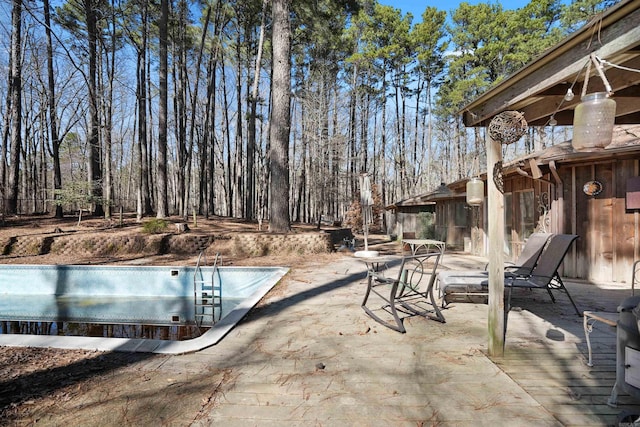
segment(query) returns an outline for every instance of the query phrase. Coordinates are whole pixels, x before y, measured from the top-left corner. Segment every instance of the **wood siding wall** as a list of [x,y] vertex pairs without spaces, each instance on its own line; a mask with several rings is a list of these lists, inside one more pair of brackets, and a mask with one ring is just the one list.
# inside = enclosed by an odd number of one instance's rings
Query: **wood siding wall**
[[[525,239],[532,230],[559,233],[576,234],[580,237],[572,246],[564,261],[562,273],[565,277],[577,278],[600,282],[631,283],[633,262],[640,260],[640,210],[627,210],[625,201],[627,182],[629,178],[640,176],[640,159],[627,157],[558,164],[556,174],[546,165],[547,172],[540,181],[515,173],[504,177],[504,193],[511,196],[509,203],[505,203],[505,213],[510,220],[506,226],[511,232],[505,235],[505,247],[511,254],[511,261],[517,257]],[[492,213],[486,211],[486,203],[478,208],[468,207],[463,198],[436,201],[436,233],[451,249],[464,249],[465,238],[471,239],[473,253],[486,256],[490,250],[486,238],[487,222]],[[529,217],[526,224],[522,223],[521,206],[518,194],[532,191],[534,195],[525,197],[534,204],[533,223]],[[583,188],[588,181],[597,181],[603,185],[601,193],[591,196],[584,193]]]
[[[638,175],[638,159],[624,159],[572,165],[561,168],[559,172],[563,185],[564,204],[563,209],[564,219],[559,232],[572,233],[580,236],[565,264],[565,275],[596,281],[629,283],[631,279],[633,261],[640,259],[639,244],[639,211],[626,211],[625,202],[626,185],[627,179]],[[602,184],[602,192],[592,197],[584,193],[583,188],[586,183],[595,180]]]
[[[510,250],[512,259],[516,258],[526,236],[521,235],[523,230],[529,227],[520,223],[521,217],[517,193],[532,191],[535,205],[535,230],[575,234],[579,236],[565,259],[562,272],[564,276],[602,282],[631,283],[633,261],[640,260],[640,210],[627,210],[625,202],[627,179],[640,176],[640,159],[611,159],[601,161],[559,165],[557,171],[560,181],[556,180],[552,173],[545,174],[542,181],[515,174],[504,177],[505,195],[511,195],[509,204],[505,203],[505,211],[512,222],[504,224],[511,233],[505,235],[505,249]],[[602,192],[594,197],[584,193],[583,188],[588,181],[599,181],[602,185]],[[486,256],[489,248],[482,250],[484,242],[474,236],[474,247],[480,248],[479,253]],[[487,212],[477,236],[486,236],[487,218],[491,213]],[[472,236],[471,224],[464,231],[464,236]]]

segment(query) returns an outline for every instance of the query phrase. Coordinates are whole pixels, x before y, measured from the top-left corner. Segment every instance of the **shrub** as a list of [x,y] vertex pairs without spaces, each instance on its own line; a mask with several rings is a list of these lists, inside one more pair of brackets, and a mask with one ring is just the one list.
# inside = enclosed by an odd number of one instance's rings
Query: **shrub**
[[435,239],[435,214],[430,212],[421,212],[417,214],[418,223],[416,237],[420,239]]
[[[362,209],[360,200],[356,199],[351,204],[348,210],[345,214],[344,223],[346,227],[351,228],[353,232],[363,232],[363,224]],[[381,195],[376,184],[372,184],[372,189],[373,207],[372,205],[373,222],[369,227],[369,232],[381,232],[381,222],[382,213],[384,209],[382,203]]]
[[150,234],[157,234],[162,233],[166,231],[169,225],[167,221],[163,219],[156,218],[145,222],[143,225],[143,232]]
[[363,224],[361,204],[359,200],[354,200],[351,204],[348,210],[345,214],[344,222],[345,226],[349,228],[354,232],[362,232],[363,228]]

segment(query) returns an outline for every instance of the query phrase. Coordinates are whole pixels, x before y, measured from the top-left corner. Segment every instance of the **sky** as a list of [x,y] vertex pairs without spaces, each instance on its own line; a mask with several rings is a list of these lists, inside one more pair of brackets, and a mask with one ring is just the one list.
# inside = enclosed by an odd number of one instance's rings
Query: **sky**
[[[388,5],[401,10],[405,15],[408,11],[414,16],[413,23],[415,23],[419,20],[422,13],[428,6],[435,7],[439,10],[445,11],[449,14],[451,11],[456,9],[463,0],[382,0],[378,0],[379,4]],[[470,4],[487,3],[498,3],[502,5],[504,9],[517,9],[522,7],[529,3],[529,0],[464,0],[466,2]]]

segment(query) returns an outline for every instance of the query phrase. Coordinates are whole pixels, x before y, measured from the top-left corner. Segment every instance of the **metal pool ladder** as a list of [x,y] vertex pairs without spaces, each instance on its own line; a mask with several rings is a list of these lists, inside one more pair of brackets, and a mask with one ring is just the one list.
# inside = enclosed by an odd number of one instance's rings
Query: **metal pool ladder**
[[203,264],[206,268],[207,261],[205,252],[201,251],[198,257],[197,263],[194,274],[194,307],[195,321],[197,326],[211,326],[220,320],[222,308],[222,286],[218,263],[222,264],[220,254],[216,253],[210,276],[207,273],[208,269],[203,270]]

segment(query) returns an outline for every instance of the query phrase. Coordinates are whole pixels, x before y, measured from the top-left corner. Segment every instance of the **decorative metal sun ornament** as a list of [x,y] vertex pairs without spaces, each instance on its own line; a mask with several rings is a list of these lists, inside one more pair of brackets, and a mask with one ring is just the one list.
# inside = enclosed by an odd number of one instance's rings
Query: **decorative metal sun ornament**
[[[516,142],[527,132],[528,126],[523,113],[515,111],[505,111],[493,117],[488,127],[489,134],[492,139],[504,145],[512,144]],[[501,160],[494,165],[493,175],[493,179],[497,189],[504,194],[502,164]]]
[[488,129],[490,137],[495,141],[499,142],[504,145],[508,145],[516,142],[526,133],[528,126],[523,113],[516,111],[504,111],[493,118],[490,123]]

